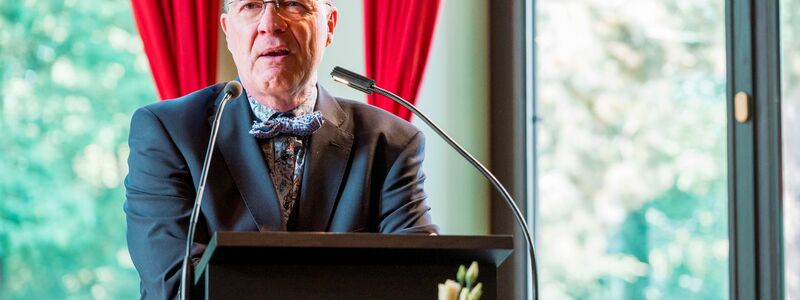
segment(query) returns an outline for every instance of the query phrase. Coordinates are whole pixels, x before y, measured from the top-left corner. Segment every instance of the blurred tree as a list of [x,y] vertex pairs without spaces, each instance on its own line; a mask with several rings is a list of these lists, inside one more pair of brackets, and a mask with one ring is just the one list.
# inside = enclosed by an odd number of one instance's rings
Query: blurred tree
[[780,22],[782,94],[781,104],[782,132],[783,177],[784,265],[785,279],[784,286],[787,299],[800,299],[800,136],[794,132],[800,128],[800,0],[780,0]]
[[137,107],[156,99],[146,60],[135,29],[128,0],[91,1],[63,0],[1,1],[0,6],[0,93],[2,99],[0,111],[0,221],[0,299],[132,299],[138,296],[138,278],[129,258],[125,242],[125,222],[121,207],[124,195],[121,183],[126,173],[127,133],[131,113]]
[[539,114],[544,118],[538,129],[539,181],[539,230],[541,245],[543,299],[727,299],[728,288],[725,84],[725,34],[724,1],[646,0],[594,0],[560,1],[537,1],[537,79]]

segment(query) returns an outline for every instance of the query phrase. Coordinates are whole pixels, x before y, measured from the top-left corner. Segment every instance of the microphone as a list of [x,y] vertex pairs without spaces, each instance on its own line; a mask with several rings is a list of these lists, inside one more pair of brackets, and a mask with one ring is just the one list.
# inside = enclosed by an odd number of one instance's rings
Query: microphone
[[191,251],[196,229],[208,173],[217,137],[220,122],[224,108],[229,101],[240,96],[242,92],[242,87],[240,83],[236,81],[228,81],[224,88],[224,96],[216,112],[212,126],[207,149],[205,156],[198,189],[189,222],[189,226],[185,254],[183,260],[180,290],[180,300],[189,300],[191,287],[190,280],[190,271],[193,267],[190,263]]
[[493,186],[502,196],[506,203],[512,210],[516,218],[517,223],[521,228],[528,245],[530,260],[530,269],[532,276],[529,282],[533,288],[534,299],[539,299],[538,294],[538,278],[536,257],[533,240],[524,217],[508,191],[491,172],[448,135],[438,126],[423,113],[410,103],[398,96],[375,85],[375,80],[366,77],[340,67],[336,66],[331,73],[333,80],[368,94],[375,92],[388,98],[398,103],[411,111],[421,119],[464,158],[478,170]]

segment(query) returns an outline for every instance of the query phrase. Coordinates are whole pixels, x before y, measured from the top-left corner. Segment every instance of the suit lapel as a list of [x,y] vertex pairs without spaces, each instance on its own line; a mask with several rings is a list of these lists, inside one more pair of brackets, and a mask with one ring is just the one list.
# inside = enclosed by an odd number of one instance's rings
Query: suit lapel
[[299,206],[296,216],[297,231],[327,231],[332,213],[337,201],[340,187],[348,164],[353,140],[350,126],[351,122],[333,97],[318,85],[318,93],[317,110],[320,111],[325,120],[323,126],[311,136],[309,149],[306,158],[301,188],[299,195]]
[[[219,134],[216,146],[220,151],[241,194],[242,198],[253,217],[260,231],[281,231],[285,230],[281,220],[279,203],[276,193],[269,175],[263,153],[256,139],[248,133],[254,119],[245,91],[239,97],[229,102],[224,111],[219,130]],[[210,125],[213,121],[213,112],[209,120]],[[215,104],[219,105],[221,101],[221,95]]]

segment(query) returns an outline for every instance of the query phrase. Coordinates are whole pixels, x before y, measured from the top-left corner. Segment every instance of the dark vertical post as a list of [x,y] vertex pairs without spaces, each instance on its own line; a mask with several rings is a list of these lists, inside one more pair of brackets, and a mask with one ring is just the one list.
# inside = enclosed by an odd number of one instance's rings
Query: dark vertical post
[[[728,46],[728,106],[729,188],[730,283],[731,299],[783,299],[782,251],[781,173],[780,112],[780,64],[778,0],[728,0],[726,4],[726,21]],[[744,123],[734,119],[734,96],[740,92],[746,93],[751,99],[749,104],[751,118]]]
[[757,230],[759,288],[758,299],[783,299],[783,267],[782,198],[781,117],[781,90],[779,16],[779,0],[754,0],[754,62],[755,80],[754,84],[756,143],[756,187],[758,219]]
[[[526,80],[533,80],[525,77],[525,39],[530,37],[525,37],[525,0],[504,0],[502,1],[487,1],[490,15],[490,113],[491,127],[490,168],[507,188],[523,212],[527,211],[526,178],[526,108],[525,104],[526,88]],[[515,239],[515,250],[511,258],[504,263],[498,271],[498,299],[525,299],[527,295],[527,254],[525,240],[517,226],[511,212],[499,194],[493,193],[491,204],[491,233],[496,234],[513,234]]]

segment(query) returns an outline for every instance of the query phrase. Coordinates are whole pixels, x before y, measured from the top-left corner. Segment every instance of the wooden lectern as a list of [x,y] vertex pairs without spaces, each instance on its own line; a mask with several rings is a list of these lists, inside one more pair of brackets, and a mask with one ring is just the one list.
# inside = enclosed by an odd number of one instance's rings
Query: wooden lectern
[[357,233],[269,233],[247,232],[216,232],[195,269],[192,298],[197,299],[436,299],[438,294],[437,284],[449,279],[455,279],[459,264],[469,265],[473,260],[479,263],[479,281],[483,284],[483,299],[496,299],[497,289],[496,269],[509,255],[514,247],[511,236],[451,236],[395,235]]

